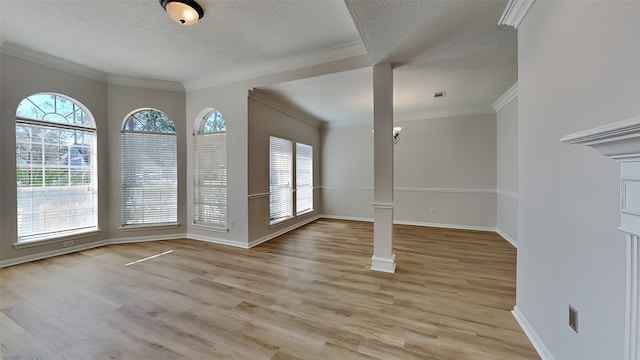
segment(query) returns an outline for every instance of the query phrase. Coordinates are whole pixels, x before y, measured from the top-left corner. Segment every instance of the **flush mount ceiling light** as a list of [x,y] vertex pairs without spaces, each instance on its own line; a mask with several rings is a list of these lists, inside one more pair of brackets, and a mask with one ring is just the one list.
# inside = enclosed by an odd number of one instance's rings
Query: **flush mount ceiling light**
[[394,127],[393,130],[393,141],[394,145],[398,144],[400,140],[400,133],[402,129],[402,127]]
[[193,0],[159,0],[161,5],[173,20],[180,24],[189,26],[196,23],[204,16],[204,12],[201,6]]

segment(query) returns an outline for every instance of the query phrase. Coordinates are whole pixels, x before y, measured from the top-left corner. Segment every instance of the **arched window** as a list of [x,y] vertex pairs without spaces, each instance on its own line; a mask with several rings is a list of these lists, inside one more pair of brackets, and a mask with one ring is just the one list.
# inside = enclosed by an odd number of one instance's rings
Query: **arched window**
[[226,135],[226,125],[221,113],[214,109],[210,109],[196,120],[193,137],[194,157],[194,181],[193,185],[194,191],[194,223],[203,225],[227,227],[227,158]]
[[38,93],[25,98],[19,103],[16,113],[16,161],[18,242],[25,242],[41,240],[97,230],[98,222],[97,174],[96,157],[96,127],[92,116],[86,108],[74,100],[62,95],[50,93]]
[[159,225],[177,222],[177,159],[176,130],[173,122],[166,114],[154,109],[142,109],[133,112],[126,117],[122,126],[122,226],[133,225]]

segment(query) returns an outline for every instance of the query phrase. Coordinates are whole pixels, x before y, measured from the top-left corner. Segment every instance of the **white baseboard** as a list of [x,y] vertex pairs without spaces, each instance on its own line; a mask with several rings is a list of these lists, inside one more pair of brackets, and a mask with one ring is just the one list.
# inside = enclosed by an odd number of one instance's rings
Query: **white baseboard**
[[529,322],[516,305],[513,310],[512,313],[514,317],[536,350],[538,354],[542,360],[555,360],[555,359],[539,337]]
[[[438,223],[418,222],[412,221],[394,220],[394,224],[405,225],[432,227],[455,229],[465,230],[484,231],[494,232],[497,230],[493,227],[489,227],[469,225],[450,224],[442,223]],[[374,222],[373,218],[365,218],[345,216],[336,215],[322,214],[321,217],[322,218],[344,220],[355,221],[370,222]]]
[[514,247],[517,248],[517,241],[504,232],[498,228],[497,229],[496,227],[495,232],[502,237],[507,241]]
[[143,236],[133,237],[119,238],[104,240],[106,243],[103,245],[118,244],[135,243],[139,242],[156,241],[175,240],[180,239],[185,239],[186,237],[184,233],[179,233],[181,234],[177,234],[150,236]]
[[321,218],[332,219],[341,220],[354,221],[369,222],[373,222],[373,218],[352,217],[350,216],[333,215],[327,214],[321,214],[320,216]]
[[248,247],[251,248],[272,239],[288,232],[295,229],[305,225],[321,218],[320,214],[307,219],[303,221],[292,225],[265,236],[257,239],[250,242],[249,243]]
[[434,227],[443,228],[464,230],[485,231],[495,232],[496,229],[493,227],[489,227],[469,225],[448,224],[442,223],[438,223],[418,222],[410,221],[394,220],[394,224],[409,225],[415,226]]
[[16,258],[0,261],[0,268],[16,265],[23,263],[34,261],[57,256],[71,253],[89,249],[103,246],[109,244],[109,240],[102,240],[100,241],[68,247],[58,249],[36,254],[24,256]]
[[372,256],[371,260],[372,260],[371,270],[390,273],[394,273],[396,268],[395,257],[394,253],[391,258],[384,258]]
[[244,243],[237,241],[206,236],[191,233],[187,233],[186,238],[188,239],[206,242],[221,245],[231,246],[245,249],[249,249],[248,243]]

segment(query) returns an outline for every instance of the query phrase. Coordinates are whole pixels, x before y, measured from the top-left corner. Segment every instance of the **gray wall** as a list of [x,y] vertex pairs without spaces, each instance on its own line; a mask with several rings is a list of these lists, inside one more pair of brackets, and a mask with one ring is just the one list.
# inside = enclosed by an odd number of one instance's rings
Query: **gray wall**
[[[185,96],[183,92],[159,90],[110,84],[108,88],[108,101],[109,123],[107,129],[110,149],[109,156],[105,158],[100,157],[98,161],[108,161],[109,167],[109,192],[114,195],[109,197],[109,222],[108,231],[110,239],[127,238],[167,236],[184,233],[187,227],[186,206],[186,148]],[[133,111],[142,108],[152,108],[162,111],[173,120],[176,130],[177,141],[178,185],[178,220],[180,226],[173,228],[157,228],[151,227],[141,230],[122,229],[122,216],[121,155],[121,127],[126,116]]]
[[[283,230],[305,222],[317,215],[320,207],[320,199],[317,188],[321,177],[320,162],[321,147],[320,143],[319,128],[303,121],[298,118],[253,98],[249,98],[249,123],[248,144],[249,156],[248,160],[249,194],[249,239],[250,243],[260,242]],[[269,196],[257,195],[269,193],[269,139],[271,135],[313,146],[314,188],[314,211],[293,218],[274,225],[265,224],[265,219],[270,217]]]
[[186,115],[187,121],[187,143],[188,149],[187,162],[187,211],[189,215],[188,219],[192,219],[193,203],[193,189],[191,185],[193,181],[193,167],[192,138],[194,123],[203,110],[207,108],[214,108],[221,112],[225,120],[227,128],[228,198],[228,213],[229,231],[225,233],[208,230],[188,223],[188,235],[194,238],[219,242],[244,247],[248,246],[247,197],[247,142],[248,116],[247,89],[246,85],[236,83],[229,85],[188,92],[187,97]]
[[[496,227],[496,114],[479,115],[410,121],[399,121],[394,124],[403,128],[400,143],[394,147],[394,183],[395,187],[394,202],[394,222],[421,225],[430,225],[490,230]],[[373,147],[372,124],[346,127],[334,127],[322,130],[321,136],[323,151],[322,185],[323,213],[335,217],[371,220],[374,214],[371,205],[373,199]]]
[[[554,2],[536,1],[518,30],[519,64],[519,194],[517,307],[555,359],[579,359],[583,360],[622,359],[624,343],[625,273],[625,236],[616,229],[619,224],[619,165],[585,146],[565,145],[558,142],[564,135],[637,116],[640,112],[640,49],[637,38],[640,33],[640,2]],[[574,333],[568,326],[568,307],[571,303],[579,312],[579,334]]]
[[496,228],[499,233],[513,244],[517,244],[518,186],[518,100],[517,97],[497,111],[497,201]]
[[[185,159],[186,154],[185,131],[185,93],[178,91],[168,91],[116,85],[107,85],[106,81],[94,80],[10,56],[2,54],[0,77],[2,85],[2,119],[0,123],[2,143],[2,163],[7,169],[1,173],[0,183],[2,194],[1,215],[0,261],[24,257],[31,257],[62,250],[62,241],[17,250],[13,246],[17,238],[16,219],[15,156],[15,112],[20,101],[29,95],[40,92],[53,92],[69,96],[86,106],[94,117],[97,125],[99,210],[98,216],[100,231],[98,235],[74,237],[75,247],[82,247],[105,240],[125,240],[168,237],[185,232],[186,226],[185,196],[186,192]],[[175,122],[178,140],[178,220],[182,225],[176,228],[127,231],[121,230],[121,180],[120,127],[125,116],[132,111],[144,107],[156,108],[166,113]]]
[[0,212],[0,261],[60,249],[62,243],[55,243],[15,250],[13,245],[17,240],[16,205],[15,124],[17,106],[22,99],[35,93],[44,92],[53,92],[68,96],[87,106],[96,121],[99,164],[98,170],[99,224],[104,229],[100,234],[84,238],[74,239],[75,243],[80,245],[104,239],[109,234],[105,228],[108,222],[109,174],[108,162],[99,159],[108,159],[110,147],[108,143],[108,130],[107,85],[102,82],[71,74],[2,54],[0,54],[1,59],[0,78],[2,90],[0,127],[2,167],[0,174],[0,190],[2,197]]

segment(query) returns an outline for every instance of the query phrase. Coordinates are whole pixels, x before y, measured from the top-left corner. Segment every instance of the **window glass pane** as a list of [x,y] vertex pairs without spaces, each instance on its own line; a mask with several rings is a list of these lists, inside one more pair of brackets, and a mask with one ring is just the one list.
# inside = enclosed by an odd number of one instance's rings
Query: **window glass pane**
[[175,134],[176,130],[173,121],[165,114],[159,111],[151,109],[145,109],[134,113],[125,121],[123,129],[124,131],[135,132],[164,133]]
[[32,95],[24,99],[19,104],[15,115],[19,118],[44,121],[54,123],[79,126],[91,128],[95,128],[85,113],[80,106],[71,100],[59,95],[53,94],[46,94],[42,93]]

